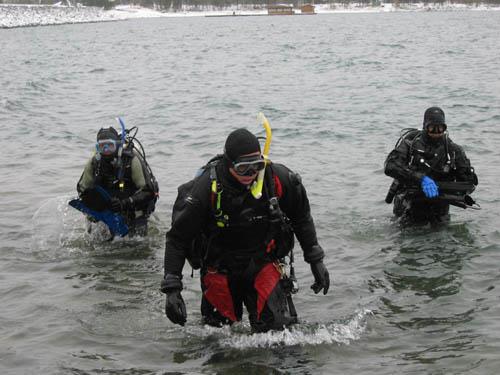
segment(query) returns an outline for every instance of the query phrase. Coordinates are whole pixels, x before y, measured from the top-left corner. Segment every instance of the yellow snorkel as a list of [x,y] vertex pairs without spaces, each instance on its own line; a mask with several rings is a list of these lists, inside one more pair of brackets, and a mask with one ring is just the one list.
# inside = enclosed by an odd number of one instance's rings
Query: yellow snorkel
[[[266,133],[266,138],[264,147],[263,156],[266,166],[270,163],[268,158],[270,146],[272,138],[272,133],[271,128],[269,122],[263,113],[259,112],[257,116],[257,121],[262,124],[265,129]],[[251,187],[251,193],[255,199],[260,199],[262,195],[263,183],[264,182],[265,168],[259,171],[257,179],[253,183]]]

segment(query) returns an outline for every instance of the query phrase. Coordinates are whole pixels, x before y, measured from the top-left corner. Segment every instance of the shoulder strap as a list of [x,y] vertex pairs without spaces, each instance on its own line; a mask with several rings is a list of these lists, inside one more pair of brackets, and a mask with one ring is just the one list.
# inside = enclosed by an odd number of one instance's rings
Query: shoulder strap
[[277,173],[275,173],[274,169],[272,164],[270,164],[266,172],[271,172],[265,174],[265,180],[269,193],[269,198],[275,197],[280,198],[282,197],[283,193],[283,185]]
[[223,213],[221,205],[222,192],[223,192],[222,184],[218,181],[216,168],[218,164],[222,158],[222,155],[217,155],[208,162],[202,169],[209,169],[209,173],[211,184],[211,192],[210,196],[212,212],[216,222],[217,227],[222,228],[226,227],[228,224],[228,216]]
[[100,160],[94,155],[92,159],[93,176],[94,180],[97,184],[100,184],[102,182],[101,180],[103,177],[101,173],[101,160]]
[[277,174],[273,170],[272,166],[271,164],[266,172],[270,172],[265,174],[265,179],[266,187],[268,191],[269,211],[270,215],[277,215],[282,216],[283,214],[280,208],[279,204],[279,200],[283,193],[283,188],[280,180]]
[[92,163],[93,173],[94,177],[96,177],[98,172],[99,164],[100,163],[97,159],[95,155],[93,155],[91,163]]

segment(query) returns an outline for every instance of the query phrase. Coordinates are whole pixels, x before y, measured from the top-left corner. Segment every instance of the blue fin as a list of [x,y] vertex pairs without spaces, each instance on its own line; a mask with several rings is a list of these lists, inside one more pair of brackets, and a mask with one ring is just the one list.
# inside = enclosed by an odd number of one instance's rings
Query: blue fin
[[79,199],[72,199],[67,203],[72,207],[96,219],[105,223],[113,234],[118,234],[121,238],[128,234],[129,230],[128,226],[125,223],[124,218],[120,215],[109,210],[100,211],[96,211],[89,208]]

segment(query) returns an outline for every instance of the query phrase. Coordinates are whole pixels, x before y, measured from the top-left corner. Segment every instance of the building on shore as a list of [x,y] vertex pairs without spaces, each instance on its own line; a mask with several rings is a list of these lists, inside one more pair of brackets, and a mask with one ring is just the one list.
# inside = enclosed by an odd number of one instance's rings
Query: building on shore
[[300,7],[301,13],[302,14],[315,14],[315,6],[312,4],[304,4]]
[[293,15],[294,13],[293,7],[292,5],[278,4],[274,4],[272,5],[268,5],[268,15]]

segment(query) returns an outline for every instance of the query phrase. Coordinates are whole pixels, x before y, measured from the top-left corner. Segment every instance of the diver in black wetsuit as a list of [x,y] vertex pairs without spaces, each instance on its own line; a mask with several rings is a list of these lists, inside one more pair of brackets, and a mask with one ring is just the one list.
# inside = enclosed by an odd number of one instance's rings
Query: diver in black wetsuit
[[[394,211],[395,215],[402,218],[404,223],[429,223],[444,222],[449,220],[449,202],[440,198],[440,183],[453,182],[462,182],[469,183],[467,194],[471,193],[478,183],[478,179],[462,147],[456,144],[449,138],[443,110],[438,107],[431,107],[424,112],[423,130],[411,129],[407,130],[399,140],[394,150],[390,152],[385,162],[385,174],[395,179],[386,200],[389,204],[394,197]],[[419,191],[420,195],[414,193],[415,189]]]
[[[181,295],[182,287],[182,272],[186,257],[191,263],[193,243],[203,243],[195,256],[201,264],[201,285],[203,293],[201,308],[203,319],[206,324],[218,326],[241,320],[244,305],[248,311],[252,329],[258,332],[282,328],[296,322],[297,318],[291,299],[289,277],[283,274],[280,260],[290,253],[293,246],[293,235],[297,236],[304,253],[304,260],[309,263],[315,280],[312,288],[316,294],[322,290],[326,294],[330,284],[329,274],[323,262],[325,254],[318,242],[306,192],[299,175],[291,171],[283,165],[265,162],[257,138],[246,129],[239,129],[232,132],[226,140],[224,155],[211,161],[195,179],[181,186],[172,212],[172,226],[166,236],[165,261],[165,275],[160,289],[166,294],[166,315],[173,323],[184,325],[186,321],[186,309]],[[255,198],[251,191],[251,186],[263,168],[266,176],[261,198]]]

